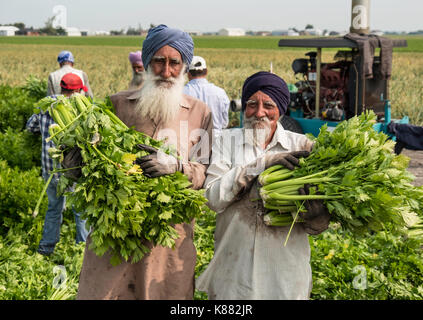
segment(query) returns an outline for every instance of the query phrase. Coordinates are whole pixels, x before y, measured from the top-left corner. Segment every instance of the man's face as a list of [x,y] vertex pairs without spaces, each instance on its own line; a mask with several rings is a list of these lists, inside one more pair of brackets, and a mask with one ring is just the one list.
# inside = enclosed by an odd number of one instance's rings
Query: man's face
[[266,117],[269,119],[272,131],[276,130],[277,123],[280,117],[280,113],[278,108],[275,102],[266,94],[261,91],[258,91],[250,97],[246,103],[245,116],[248,118],[255,117],[256,119],[260,119]]
[[135,62],[132,64],[132,68],[135,73],[139,74],[143,72],[144,70],[143,64],[140,62]]
[[172,82],[169,82],[168,79],[173,78],[177,78],[180,74],[183,68],[183,63],[181,55],[177,50],[167,45],[161,48],[156,52],[152,58],[149,66],[152,70],[153,74],[160,77],[157,81],[157,85],[169,87],[172,86]]

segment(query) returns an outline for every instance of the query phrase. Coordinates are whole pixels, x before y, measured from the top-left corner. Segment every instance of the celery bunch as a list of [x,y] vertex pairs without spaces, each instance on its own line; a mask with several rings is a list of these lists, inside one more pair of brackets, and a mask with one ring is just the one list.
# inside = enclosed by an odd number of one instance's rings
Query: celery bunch
[[[36,105],[40,109],[49,113],[57,124],[50,127],[50,138],[58,148],[48,149],[52,158],[60,162],[67,150],[76,146],[80,148],[84,164],[81,168],[82,175],[77,182],[73,193],[64,191],[75,183],[64,175],[60,177],[58,189],[67,195],[67,204],[82,212],[88,228],[92,228],[90,235],[92,241],[90,247],[99,257],[108,251],[112,254],[111,263],[116,266],[123,260],[135,263],[150,251],[149,244],[173,247],[178,234],[173,225],[181,223],[189,223],[201,212],[206,201],[202,191],[189,188],[191,184],[186,176],[180,172],[156,178],[147,178],[134,160],[149,153],[140,150],[135,146],[141,143],[161,149],[170,154],[172,150],[164,148],[163,143],[155,140],[144,134],[126,126],[114,113],[110,103],[94,103],[82,95],[77,95],[70,98],[60,96],[56,99],[44,98]],[[62,172],[73,168],[55,170]]]
[[[393,154],[394,142],[381,132],[376,132],[373,128],[376,118],[374,112],[367,112],[342,122],[332,132],[328,131],[327,126],[323,126],[317,138],[310,156],[300,160],[300,166],[292,171],[276,166],[269,168],[258,177],[261,186],[260,193],[266,209],[274,211],[283,216],[299,212],[304,201],[310,199],[322,199],[332,216],[331,221],[338,222],[345,229],[362,234],[368,230],[376,231],[389,230],[394,233],[406,233],[411,229],[422,228],[420,217],[423,210],[423,188],[411,185],[414,177],[407,171],[409,160],[406,156]],[[268,225],[283,226],[293,224],[287,219],[276,218],[273,211],[271,216],[266,217]],[[306,184],[312,185],[310,195],[298,195],[298,189]]]

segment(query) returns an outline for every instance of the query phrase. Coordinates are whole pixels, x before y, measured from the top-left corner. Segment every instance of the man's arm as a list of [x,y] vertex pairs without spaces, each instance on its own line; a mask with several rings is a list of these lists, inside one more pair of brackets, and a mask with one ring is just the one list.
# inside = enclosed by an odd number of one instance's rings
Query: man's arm
[[57,93],[54,92],[54,87],[52,79],[52,77],[53,76],[49,75],[47,85],[47,96],[51,96]]
[[208,167],[210,157],[212,140],[212,131],[213,127],[212,116],[210,111],[205,118],[202,125],[203,133],[200,138],[196,145],[193,146],[190,152],[189,161],[182,163],[182,171],[188,178],[193,184],[192,188],[198,190],[196,189],[201,189],[203,185],[206,178],[206,171]]
[[88,90],[86,94],[88,96],[92,98],[93,98],[93,93],[90,87],[90,86],[87,74],[84,71],[83,73],[83,80],[84,84],[87,88]]

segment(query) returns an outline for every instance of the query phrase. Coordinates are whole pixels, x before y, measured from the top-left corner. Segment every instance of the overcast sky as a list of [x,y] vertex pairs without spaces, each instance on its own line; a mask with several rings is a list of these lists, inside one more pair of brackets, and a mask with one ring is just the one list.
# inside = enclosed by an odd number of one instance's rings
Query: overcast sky
[[[94,31],[104,30],[105,31],[125,29],[129,27],[139,27],[148,28],[150,24],[163,24],[189,31],[213,32],[225,27],[236,27],[254,31],[265,30],[269,31],[294,27],[298,29],[304,29],[307,24],[311,24],[315,27],[324,30],[347,31],[351,23],[351,0],[192,0],[57,0],[0,0],[0,24],[23,22],[26,26],[38,28],[44,26],[47,19],[53,16],[53,8],[57,5],[64,5],[67,10],[67,26]],[[414,31],[423,29],[423,0],[370,0],[370,26],[371,30],[396,31]]]

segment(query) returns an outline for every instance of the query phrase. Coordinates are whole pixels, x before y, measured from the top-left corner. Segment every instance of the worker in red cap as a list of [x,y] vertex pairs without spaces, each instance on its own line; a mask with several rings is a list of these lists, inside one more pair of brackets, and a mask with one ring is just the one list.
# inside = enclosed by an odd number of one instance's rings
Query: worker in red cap
[[[56,191],[58,182],[60,177],[60,173],[56,172],[49,184],[46,191],[48,198],[48,205],[45,217],[42,237],[38,247],[37,252],[46,256],[50,256],[54,251],[56,245],[59,241],[61,224],[63,219],[63,212],[65,207],[66,197],[58,195]],[[52,141],[45,142],[49,135],[49,126],[56,124],[48,112],[41,111],[32,115],[27,122],[26,129],[32,133],[41,134],[42,138],[42,148],[41,155],[42,175],[45,181],[47,181],[52,170],[59,169],[54,163],[49,154],[48,149],[56,147]],[[87,92],[87,87],[83,84],[82,80],[77,74],[71,73],[67,73],[60,79],[61,94],[68,97],[76,93]],[[86,241],[88,231],[85,226],[85,220],[81,220],[81,212],[78,212],[72,208],[75,216],[76,231],[75,236],[75,241],[77,244]],[[51,96],[55,98],[56,94]]]
[[81,78],[77,75],[73,73],[66,73],[62,78],[60,83],[61,91],[63,95],[69,96],[75,93],[81,93],[81,91],[88,92],[88,88],[84,85]]

